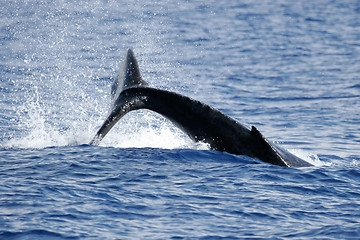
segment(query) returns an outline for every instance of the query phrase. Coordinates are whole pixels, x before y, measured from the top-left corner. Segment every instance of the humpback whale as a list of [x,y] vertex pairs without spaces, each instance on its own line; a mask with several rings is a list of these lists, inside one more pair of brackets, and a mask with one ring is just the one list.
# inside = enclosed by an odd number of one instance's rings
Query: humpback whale
[[97,145],[105,136],[114,125],[126,114],[131,111],[142,109],[147,109],[160,114],[169,120],[187,134],[193,141],[200,141],[208,144],[212,150],[227,152],[238,155],[245,155],[272,164],[287,167],[305,167],[313,165],[296,156],[272,142],[269,141],[253,126],[249,129],[235,120],[221,112],[201,102],[174,92],[149,87],[149,85],[142,79],[137,61],[132,50],[127,49],[122,65],[115,79],[111,88],[111,107],[109,115],[104,122],[90,143],[92,145]]

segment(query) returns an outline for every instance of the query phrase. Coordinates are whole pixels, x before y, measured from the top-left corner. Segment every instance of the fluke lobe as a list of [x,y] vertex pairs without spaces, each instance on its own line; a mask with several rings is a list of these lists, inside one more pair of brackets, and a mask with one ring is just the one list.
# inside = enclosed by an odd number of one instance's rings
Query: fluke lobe
[[249,129],[223,113],[201,102],[179,94],[174,92],[152,88],[142,79],[136,58],[132,50],[128,49],[121,67],[118,74],[115,79],[111,89],[111,109],[109,115],[93,139],[90,144],[97,145],[115,124],[126,114],[131,111],[141,109],[147,109],[158,113],[168,119],[187,134],[193,140],[208,143],[211,149],[219,151],[224,151],[233,154],[249,156],[271,164],[288,167],[303,167],[312,166],[311,164],[292,154],[286,150],[269,141],[253,126]]

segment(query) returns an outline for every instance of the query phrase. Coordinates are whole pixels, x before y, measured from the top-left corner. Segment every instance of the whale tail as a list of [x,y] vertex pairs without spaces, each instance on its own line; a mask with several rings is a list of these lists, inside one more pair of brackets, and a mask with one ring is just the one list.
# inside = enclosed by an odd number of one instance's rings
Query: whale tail
[[108,119],[104,123],[100,129],[90,143],[92,145],[98,144],[101,140],[117,121],[113,121],[114,118],[111,117],[116,110],[120,106],[124,104],[124,100],[121,96],[121,93],[125,90],[130,88],[143,87],[147,87],[148,83],[142,79],[139,68],[139,66],[134,53],[130,48],[126,52],[124,59],[117,75],[111,87],[111,102],[110,113]]

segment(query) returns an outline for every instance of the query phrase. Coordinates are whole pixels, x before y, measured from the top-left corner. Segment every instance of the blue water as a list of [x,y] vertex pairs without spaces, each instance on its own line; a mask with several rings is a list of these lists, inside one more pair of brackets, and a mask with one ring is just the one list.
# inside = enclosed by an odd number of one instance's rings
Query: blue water
[[[237,1],[233,0],[200,2],[192,1],[15,1],[1,1],[0,13],[0,239],[289,239],[360,239],[360,233],[360,1]],[[315,165],[309,168],[285,168],[264,163],[258,160],[209,150],[206,145],[195,143],[162,117],[147,111],[132,112],[121,120],[98,147],[87,145],[109,112],[111,79],[118,72],[125,50],[130,47],[134,49],[144,79],[152,86],[178,92],[209,104],[248,126],[254,125],[268,138]]]

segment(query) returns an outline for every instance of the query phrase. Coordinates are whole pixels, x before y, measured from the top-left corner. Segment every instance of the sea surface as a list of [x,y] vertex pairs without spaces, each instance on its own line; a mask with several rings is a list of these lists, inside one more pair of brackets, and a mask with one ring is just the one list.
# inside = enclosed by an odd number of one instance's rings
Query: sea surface
[[[360,0],[283,1],[263,0],[151,1],[3,0],[0,5],[0,239],[360,239]],[[193,142],[183,133],[164,118],[149,111],[134,111],[122,118],[98,146],[88,145],[109,112],[110,88],[127,48],[132,48],[138,60],[143,78],[153,87],[174,91],[201,101],[225,113],[248,127],[256,126],[263,135],[314,165],[306,168],[286,168],[268,164],[253,158],[209,150],[206,144]]]

